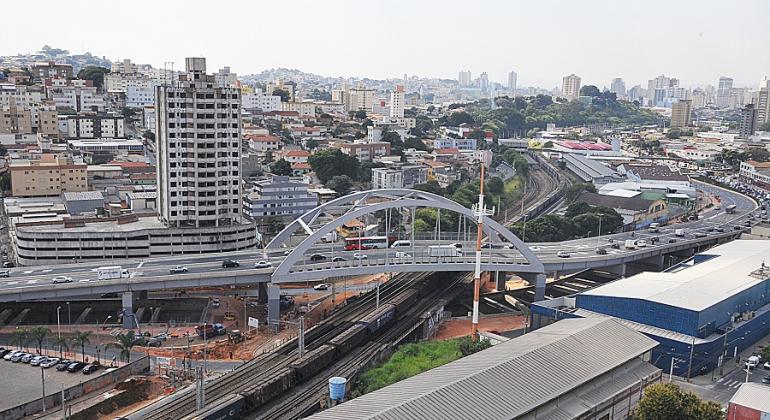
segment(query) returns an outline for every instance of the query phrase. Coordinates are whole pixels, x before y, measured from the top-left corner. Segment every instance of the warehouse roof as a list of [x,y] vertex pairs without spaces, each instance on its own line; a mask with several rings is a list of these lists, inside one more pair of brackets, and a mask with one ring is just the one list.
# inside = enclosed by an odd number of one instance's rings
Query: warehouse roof
[[629,362],[656,346],[657,342],[622,325],[616,320],[606,318],[566,319],[472,355],[362,396],[310,417],[319,420],[328,419],[503,419],[516,418],[544,405]]
[[770,387],[762,384],[748,382],[742,384],[738,390],[733,396],[729,402],[735,404],[745,407],[750,408],[766,413],[770,413]]
[[62,193],[64,200],[68,202],[77,201],[85,201],[100,200],[104,200],[102,193],[98,191],[81,191],[79,192],[64,192]]
[[575,201],[579,202],[583,202],[593,206],[602,206],[617,209],[629,210],[639,212],[646,212],[650,207],[652,201],[643,199],[639,197],[628,197],[609,195],[605,195],[588,192],[582,192]]
[[763,266],[770,251],[770,241],[738,240],[710,249],[705,255],[711,257],[690,267],[674,272],[645,272],[609,283],[582,293],[588,296],[601,296],[640,299],[696,311],[700,311],[720,302],[767,279],[770,275],[757,277],[751,275]]

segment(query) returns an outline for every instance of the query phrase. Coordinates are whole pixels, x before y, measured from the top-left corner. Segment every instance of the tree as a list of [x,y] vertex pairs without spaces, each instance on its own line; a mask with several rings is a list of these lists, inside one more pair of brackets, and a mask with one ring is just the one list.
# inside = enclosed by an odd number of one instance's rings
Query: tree
[[120,357],[126,361],[126,363],[130,363],[130,359],[131,351],[132,347],[139,345],[142,341],[140,337],[137,337],[133,331],[129,331],[126,333],[120,333],[115,336],[115,342],[106,344],[108,347],[112,347],[120,350]]
[[37,326],[29,329],[29,336],[32,341],[36,342],[37,346],[36,347],[38,354],[42,353],[42,348],[43,342],[47,336],[51,331],[49,328],[41,326]]
[[353,185],[352,179],[346,175],[339,175],[331,178],[325,185],[327,187],[336,191],[339,196],[345,195],[349,193]]
[[568,218],[572,218],[582,214],[588,213],[592,210],[592,206],[587,203],[581,202],[576,202],[569,205],[565,212],[564,216]]
[[143,137],[146,139],[150,141],[155,141],[156,138],[155,133],[149,130],[146,130],[145,132],[144,130]]
[[667,131],[666,136],[669,139],[678,139],[681,137],[682,133],[681,129],[676,128],[672,128]]
[[465,111],[454,112],[454,113],[450,114],[447,121],[450,126],[458,126],[464,124],[472,125],[475,123],[474,119],[470,114]]
[[313,139],[306,140],[305,145],[305,147],[308,149],[306,150],[311,150],[316,149],[319,145],[319,141],[314,139]]
[[570,203],[574,201],[578,196],[584,192],[589,192],[596,193],[596,189],[594,185],[589,183],[577,183],[569,186],[565,191],[565,199]]
[[770,345],[768,346],[763,347],[761,354],[764,360],[766,361],[770,361]]
[[125,118],[129,119],[133,118],[136,114],[136,112],[135,110],[131,108],[126,107],[122,109],[122,114]]
[[58,346],[59,348],[60,354],[60,358],[64,359],[63,358],[63,351],[64,349],[69,350],[69,339],[63,336],[57,335],[53,340],[53,342],[54,346]]
[[365,120],[367,118],[367,114],[366,111],[362,110],[358,110],[353,113],[355,119],[361,121]]
[[585,96],[598,97],[602,95],[601,91],[594,85],[585,85],[580,88],[579,95],[581,96]]
[[281,102],[289,102],[291,98],[291,95],[289,91],[281,88],[274,88],[272,92],[273,97],[274,96],[280,96],[280,98]]
[[491,347],[491,343],[489,339],[481,339],[477,341],[473,341],[470,336],[466,336],[461,339],[459,346],[460,351],[463,356],[467,356]]
[[20,350],[24,346],[29,342],[29,330],[23,328],[21,329],[17,329],[13,330],[12,334],[11,343],[13,345],[17,345]]
[[283,176],[288,176],[292,174],[291,164],[287,161],[282,158],[271,165],[270,166],[270,170],[274,175]]
[[81,346],[82,361],[85,362],[85,345],[90,344],[90,337],[93,333],[90,331],[75,331],[75,332],[71,340],[73,344]]
[[541,146],[544,148],[545,148],[549,149],[554,147],[554,143],[550,140],[546,142]]
[[505,185],[501,178],[497,177],[491,177],[486,183],[486,189],[490,194],[495,195],[501,195],[504,191]]
[[361,182],[371,182],[371,178],[372,174],[371,170],[374,168],[381,168],[386,166],[381,162],[365,161],[360,163],[360,167],[358,175],[356,179]]
[[676,384],[668,383],[660,383],[651,385],[646,388],[637,408],[631,414],[632,420],[677,420],[681,419],[694,420],[720,420],[725,419],[720,405],[714,402],[701,400],[698,396],[690,392],[682,391]]
[[272,151],[270,150],[269,150],[265,152],[265,155],[262,161],[263,164],[269,164],[273,162],[274,160],[274,156]]
[[12,187],[11,179],[11,175],[10,172],[7,172],[0,175],[0,190],[5,191],[10,191]]
[[767,122],[760,124],[757,128],[758,131],[770,131],[770,122]]
[[311,155],[308,161],[311,167],[321,182],[325,184],[333,177],[337,175],[346,175],[353,179],[359,175],[360,163],[355,157],[346,155],[336,148],[322,150]]
[[439,185],[438,181],[432,180],[426,183],[422,184],[418,184],[413,187],[413,189],[427,192],[442,196],[445,194],[444,189]]
[[86,66],[77,73],[77,78],[83,80],[91,80],[94,86],[101,90],[104,84],[104,76],[109,73],[110,73],[110,69],[105,68],[96,66]]

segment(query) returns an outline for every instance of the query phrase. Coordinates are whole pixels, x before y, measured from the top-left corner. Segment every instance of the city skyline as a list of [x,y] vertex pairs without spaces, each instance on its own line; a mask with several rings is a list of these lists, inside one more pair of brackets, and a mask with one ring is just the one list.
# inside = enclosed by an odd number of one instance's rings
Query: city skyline
[[[212,7],[187,7],[138,1],[126,6],[79,1],[55,14],[42,14],[37,22],[46,30],[28,31],[21,20],[11,20],[0,29],[0,37],[14,41],[0,46],[0,55],[34,52],[45,44],[79,53],[85,51],[114,60],[126,58],[158,66],[173,60],[177,69],[182,69],[185,56],[206,56],[214,69],[229,66],[238,74],[255,74],[267,69],[285,67],[330,77],[398,78],[407,75],[456,79],[459,70],[470,70],[474,78],[486,71],[491,82],[506,84],[510,70],[518,72],[517,86],[559,87],[563,76],[573,73],[581,77],[584,83],[608,88],[613,78],[622,77],[629,88],[663,74],[681,79],[683,86],[716,85],[720,76],[733,77],[735,86],[755,87],[770,70],[770,56],[761,53],[763,40],[770,39],[770,28],[761,21],[770,11],[770,4],[756,0],[742,0],[727,7],[715,1],[697,3],[698,19],[703,25],[656,26],[656,19],[686,22],[692,12],[691,3],[627,4],[621,8],[605,0],[560,4],[552,1],[513,4],[491,1],[470,9],[460,2],[363,4],[347,1],[308,3],[294,9],[289,20],[280,5],[239,3],[236,11],[226,10],[222,19],[211,19]],[[103,16],[119,16],[131,25],[131,31],[104,31]],[[438,17],[445,22],[458,22],[458,30],[437,31],[430,23]],[[379,22],[410,29],[378,36]],[[199,25],[217,25],[222,21],[222,30],[190,31]],[[88,22],[92,16],[94,25],[81,25],[78,31],[65,31],[72,22]],[[5,9],[11,15],[25,12],[13,3]],[[483,22],[484,31],[474,34],[472,22]],[[524,43],[514,42],[524,34],[538,34]],[[356,27],[367,28],[371,35],[358,37]],[[712,25],[704,22],[737,22],[741,25]],[[334,48],[309,48],[321,41]],[[396,57],[382,50],[400,51]],[[347,51],[335,60],[335,51]],[[310,36],[315,32],[324,33],[323,37]],[[150,15],[142,5],[153,8]],[[349,25],[332,25],[341,20]],[[377,15],[377,22],[366,22]],[[483,36],[487,42],[477,42]]]

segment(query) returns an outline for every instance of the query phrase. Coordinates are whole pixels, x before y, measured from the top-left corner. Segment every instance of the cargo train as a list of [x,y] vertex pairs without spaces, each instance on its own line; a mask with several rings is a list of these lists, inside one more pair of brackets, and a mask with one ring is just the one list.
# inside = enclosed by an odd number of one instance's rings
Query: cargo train
[[[312,377],[329,366],[334,361],[374,336],[395,319],[397,315],[408,309],[417,302],[421,292],[415,288],[411,288],[390,300],[357,321],[351,326],[325,344],[309,351],[286,367],[276,372],[269,377],[252,384],[237,394],[230,394],[217,400],[215,408],[188,416],[188,420],[228,420],[240,417],[228,417],[229,414],[235,412],[238,416],[242,410],[249,411],[261,406],[294,386]],[[230,405],[238,410],[227,409]]]

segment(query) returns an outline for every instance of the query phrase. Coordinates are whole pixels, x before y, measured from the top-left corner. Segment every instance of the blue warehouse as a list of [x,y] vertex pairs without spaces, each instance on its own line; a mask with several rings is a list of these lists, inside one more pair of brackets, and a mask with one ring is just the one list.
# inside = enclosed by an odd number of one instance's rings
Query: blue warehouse
[[660,342],[652,354],[652,362],[667,372],[673,361],[675,374],[682,376],[693,376],[711,371],[770,333],[770,265],[770,241],[739,240],[713,248],[661,273],[647,272],[621,279],[579,294],[535,303],[532,308],[533,316],[547,322],[570,317],[616,317],[625,324]]

